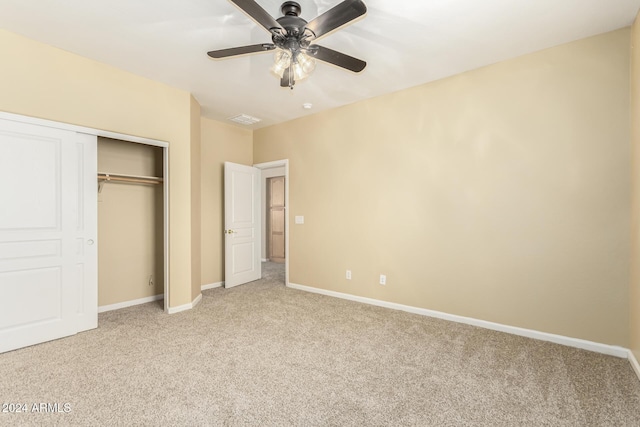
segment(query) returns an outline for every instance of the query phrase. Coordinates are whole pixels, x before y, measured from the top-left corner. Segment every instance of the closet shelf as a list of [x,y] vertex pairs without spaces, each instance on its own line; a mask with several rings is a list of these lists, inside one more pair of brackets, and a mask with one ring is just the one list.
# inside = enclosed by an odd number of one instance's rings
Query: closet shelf
[[122,174],[104,173],[99,172],[97,176],[98,181],[99,185],[98,191],[101,192],[102,186],[105,182],[119,182],[126,183],[149,184],[160,184],[165,180],[160,177],[156,177],[133,175]]

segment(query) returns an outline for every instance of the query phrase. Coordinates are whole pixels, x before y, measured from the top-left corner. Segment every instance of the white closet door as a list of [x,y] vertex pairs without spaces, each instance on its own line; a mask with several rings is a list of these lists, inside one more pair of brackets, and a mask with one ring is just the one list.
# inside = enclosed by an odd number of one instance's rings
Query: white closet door
[[62,337],[97,326],[97,200],[96,175],[97,174],[96,137],[58,129],[0,119],[0,353]]

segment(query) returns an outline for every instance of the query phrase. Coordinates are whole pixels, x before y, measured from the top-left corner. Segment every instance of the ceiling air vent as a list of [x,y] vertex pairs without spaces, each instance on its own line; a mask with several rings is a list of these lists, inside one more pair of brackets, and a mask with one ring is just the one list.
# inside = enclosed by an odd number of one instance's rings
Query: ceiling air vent
[[240,114],[238,115],[230,118],[229,120],[230,120],[237,123],[245,125],[251,125],[257,123],[261,121],[261,119],[245,114]]

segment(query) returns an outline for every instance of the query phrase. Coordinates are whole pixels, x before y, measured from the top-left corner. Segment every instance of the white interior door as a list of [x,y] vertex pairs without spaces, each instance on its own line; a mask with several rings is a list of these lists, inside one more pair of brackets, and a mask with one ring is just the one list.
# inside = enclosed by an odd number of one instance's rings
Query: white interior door
[[225,287],[231,287],[262,278],[261,277],[261,203],[260,170],[254,167],[225,162],[224,169],[225,209]]
[[96,137],[70,131],[0,119],[0,352],[7,351],[70,335],[83,330],[97,327],[97,199],[96,176],[97,170]]

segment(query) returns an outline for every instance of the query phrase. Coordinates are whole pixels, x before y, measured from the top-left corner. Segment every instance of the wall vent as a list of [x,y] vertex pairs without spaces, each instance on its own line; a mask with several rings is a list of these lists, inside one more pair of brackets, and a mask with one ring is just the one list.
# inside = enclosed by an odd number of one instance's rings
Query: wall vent
[[251,125],[257,123],[261,121],[261,119],[245,114],[239,114],[239,115],[229,118],[229,120],[230,120],[237,123],[245,125]]

